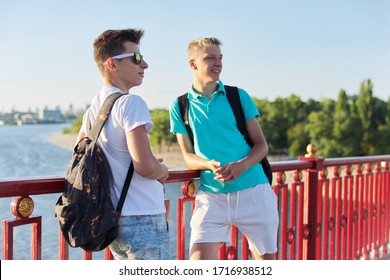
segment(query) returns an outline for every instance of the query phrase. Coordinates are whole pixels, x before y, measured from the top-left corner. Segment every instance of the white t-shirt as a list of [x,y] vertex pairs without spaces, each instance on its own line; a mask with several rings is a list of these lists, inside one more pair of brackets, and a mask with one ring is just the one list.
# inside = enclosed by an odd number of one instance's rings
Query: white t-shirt
[[[126,137],[126,133],[139,126],[144,125],[148,133],[153,129],[153,125],[147,105],[140,96],[133,94],[128,94],[119,98],[114,104],[110,114],[101,132],[97,142],[102,149],[110,165],[113,177],[110,183],[112,203],[116,208],[131,161],[131,157],[127,146]],[[163,185],[159,181],[146,178],[141,176],[135,170],[122,211],[122,216],[135,215],[149,215],[165,213]],[[92,103],[84,115],[81,131],[86,133],[86,119],[88,115],[92,124],[94,122],[99,110],[106,98],[114,92],[124,93],[117,88],[113,87],[105,86],[98,95],[93,98]]]

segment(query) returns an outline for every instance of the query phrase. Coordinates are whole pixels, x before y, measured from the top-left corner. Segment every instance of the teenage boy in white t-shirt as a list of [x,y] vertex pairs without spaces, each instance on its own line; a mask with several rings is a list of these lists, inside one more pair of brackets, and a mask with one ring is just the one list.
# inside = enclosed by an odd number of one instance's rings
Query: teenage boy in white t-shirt
[[108,160],[113,175],[110,184],[112,200],[115,208],[119,199],[131,160],[134,166],[134,174],[124,204],[119,222],[119,235],[110,245],[110,249],[116,259],[170,259],[169,232],[165,215],[163,184],[168,176],[168,168],[152,154],[148,135],[153,126],[147,105],[141,97],[128,91],[134,87],[141,85],[144,77],[144,71],[148,68],[148,64],[144,61],[139,49],[140,40],[145,32],[141,30],[129,29],[121,30],[108,30],[102,33],[94,42],[94,58],[103,78],[103,87],[100,93],[93,98],[92,103],[84,115],[83,124],[78,137],[78,141],[86,135],[87,122],[93,123],[102,104],[112,93],[118,92],[124,95],[115,102],[111,112],[99,137],[98,142]]

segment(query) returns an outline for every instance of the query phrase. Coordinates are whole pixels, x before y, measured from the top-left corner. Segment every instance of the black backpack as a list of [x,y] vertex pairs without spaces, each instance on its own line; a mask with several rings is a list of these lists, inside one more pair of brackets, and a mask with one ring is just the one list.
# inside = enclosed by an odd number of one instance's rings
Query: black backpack
[[[252,147],[253,143],[249,136],[248,131],[247,133],[245,118],[240,99],[237,87],[234,87],[225,85],[225,88],[228,100],[235,116],[238,128],[241,133],[244,137],[250,147]],[[178,103],[181,116],[186,128],[189,135],[193,143],[193,134],[189,124],[188,111],[189,104],[188,99],[188,92],[178,97]],[[265,173],[268,179],[270,184],[272,184],[273,174],[267,157],[265,157],[260,162]]]
[[64,189],[55,206],[55,213],[65,239],[71,247],[80,247],[86,251],[90,252],[103,250],[117,237],[118,231],[118,222],[122,208],[130,183],[134,169],[131,162],[128,172],[117,208],[114,208],[111,200],[109,184],[109,179],[111,176],[111,170],[108,162],[102,150],[96,142],[101,131],[115,101],[124,94],[117,93],[113,93],[104,103],[93,126],[89,124],[87,130],[87,137],[83,138],[76,146],[65,177]]

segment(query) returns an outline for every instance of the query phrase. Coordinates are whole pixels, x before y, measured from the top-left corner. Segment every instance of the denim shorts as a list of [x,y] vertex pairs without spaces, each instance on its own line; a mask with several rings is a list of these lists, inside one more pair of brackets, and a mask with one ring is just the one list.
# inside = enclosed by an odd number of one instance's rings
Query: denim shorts
[[114,258],[118,260],[170,260],[170,242],[168,225],[167,223],[165,214],[158,214],[156,215],[122,216],[119,221],[119,232],[117,237],[109,246]]

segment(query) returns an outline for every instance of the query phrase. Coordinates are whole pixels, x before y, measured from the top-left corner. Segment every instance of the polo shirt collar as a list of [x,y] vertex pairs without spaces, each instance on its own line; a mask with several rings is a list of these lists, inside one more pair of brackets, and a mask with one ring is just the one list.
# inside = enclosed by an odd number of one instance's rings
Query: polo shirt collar
[[[192,84],[188,92],[189,96],[188,94],[189,99],[195,99],[201,97],[202,95],[198,93],[193,89],[193,85]],[[218,88],[217,88],[216,92],[227,95],[226,94],[225,88],[221,80],[218,80],[216,83],[218,84]]]

